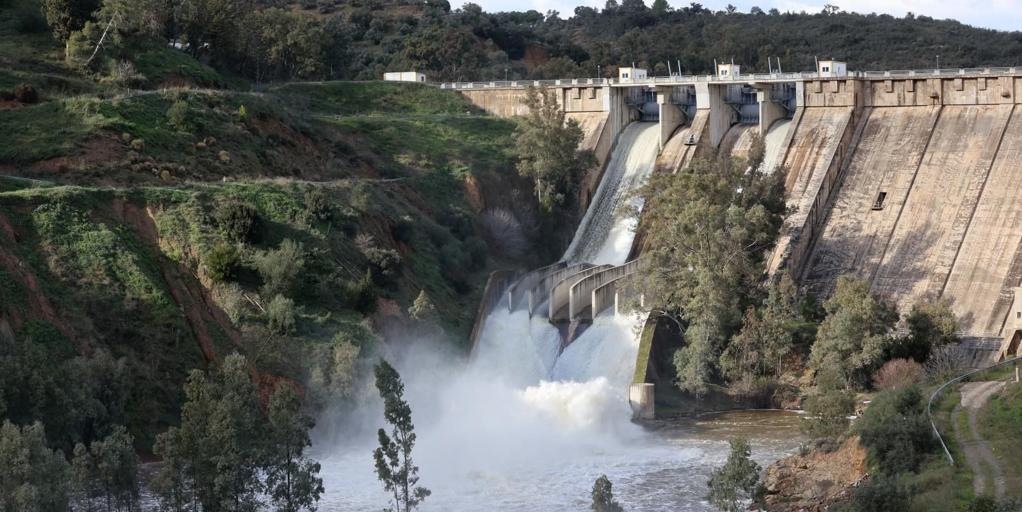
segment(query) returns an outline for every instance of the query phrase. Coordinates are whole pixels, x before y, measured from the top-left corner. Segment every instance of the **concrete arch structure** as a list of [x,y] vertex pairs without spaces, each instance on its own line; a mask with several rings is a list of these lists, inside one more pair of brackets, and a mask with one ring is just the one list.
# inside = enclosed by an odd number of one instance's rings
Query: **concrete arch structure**
[[590,310],[590,320],[602,313],[609,308],[614,308],[616,314],[617,302],[617,293],[619,285],[623,287],[627,279],[633,274],[627,273],[608,281],[601,286],[593,289],[590,294],[591,309]]
[[582,270],[563,279],[554,286],[550,292],[549,305],[549,313],[548,318],[552,322],[572,320],[569,313],[570,291],[574,289],[574,285],[595,274],[610,270],[616,267],[612,265],[601,265]]
[[542,303],[548,299],[552,288],[559,282],[569,276],[594,266],[588,263],[575,263],[548,271],[540,276],[526,294],[529,316],[533,316],[536,310]]
[[564,262],[558,262],[551,265],[537,269],[527,273],[508,288],[508,308],[510,312],[516,310],[519,304],[526,296],[533,286],[544,276],[550,272],[564,268],[567,264]]
[[590,275],[574,283],[569,290],[568,309],[569,320],[591,321],[599,312],[594,306],[594,291],[620,278],[635,272],[638,268],[638,260],[636,259],[619,266],[613,267]]

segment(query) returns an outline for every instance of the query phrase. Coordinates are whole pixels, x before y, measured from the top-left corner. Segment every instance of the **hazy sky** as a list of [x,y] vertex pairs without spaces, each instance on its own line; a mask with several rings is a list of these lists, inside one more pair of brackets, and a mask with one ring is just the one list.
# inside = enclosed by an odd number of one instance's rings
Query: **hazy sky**
[[[775,0],[748,1],[744,0],[706,0],[699,2],[706,8],[720,10],[730,3],[747,13],[751,6],[758,6],[764,10],[776,8],[782,11],[798,11],[819,12],[826,3],[837,5],[843,10],[865,13],[876,12],[901,16],[909,11],[937,18],[952,18],[974,26],[1004,30],[1022,30],[1022,0],[859,0],[855,1]],[[543,13],[550,9],[559,11],[563,17],[570,17],[577,5],[602,7],[606,0],[474,0],[487,11],[528,10],[533,8]],[[669,0],[670,4],[677,7],[689,5],[690,1]],[[465,2],[458,0],[452,0],[452,6],[458,7]],[[653,0],[646,0],[647,6]]]

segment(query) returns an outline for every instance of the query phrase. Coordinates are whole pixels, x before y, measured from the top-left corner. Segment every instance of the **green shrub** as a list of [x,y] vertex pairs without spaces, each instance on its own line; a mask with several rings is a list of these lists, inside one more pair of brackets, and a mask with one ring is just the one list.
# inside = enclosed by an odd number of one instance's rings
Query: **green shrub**
[[373,281],[373,274],[371,269],[367,269],[365,275],[361,278],[356,280],[345,282],[342,287],[342,294],[341,301],[345,307],[353,309],[363,314],[371,314],[376,310],[377,300],[377,293]]
[[485,267],[488,255],[488,246],[485,241],[478,237],[472,236],[467,239],[464,244],[470,260],[472,269],[477,270]]
[[25,104],[34,104],[39,102],[39,96],[38,92],[32,84],[24,83],[15,87],[13,92],[16,100]]
[[218,244],[206,252],[203,259],[203,264],[205,268],[207,276],[215,282],[222,282],[232,278],[240,263],[240,257],[235,246],[227,244]]
[[276,295],[288,295],[292,292],[305,265],[304,250],[302,245],[286,238],[277,249],[266,251],[256,256],[254,260],[255,267],[263,281],[262,293],[264,297],[272,297]]
[[223,236],[233,242],[242,242],[257,243],[261,238],[261,220],[256,210],[252,207],[235,200],[228,200],[218,204],[214,212],[214,219]]
[[852,502],[854,511],[859,512],[883,512],[904,511],[909,509],[910,499],[908,492],[898,481],[895,477],[880,475],[875,475],[869,482],[855,490]]
[[829,438],[836,438],[842,435],[848,428],[848,418],[854,411],[855,402],[851,393],[836,389],[830,389],[816,392],[805,399],[803,406],[806,413],[801,422],[801,428],[808,436],[814,439]]
[[293,300],[278,294],[269,303],[266,308],[267,327],[274,333],[281,335],[289,335],[294,333],[296,324],[295,317],[295,304]]
[[912,386],[880,392],[856,423],[854,430],[860,435],[861,444],[866,448],[868,460],[873,468],[882,473],[895,474],[906,471],[915,471],[923,459],[935,446],[930,424],[925,418],[925,406],[922,395],[918,387]]
[[313,187],[305,190],[303,197],[304,201],[304,214],[307,222],[315,222],[313,221],[325,222],[331,219],[333,212],[333,207],[329,198],[322,188],[318,187]]
[[381,247],[377,241],[372,235],[366,233],[362,233],[355,237],[355,245],[363,255],[375,268],[380,275],[386,278],[394,277],[401,263],[401,257],[395,250],[387,248]]
[[166,113],[167,120],[169,125],[181,132],[191,132],[191,119],[190,108],[187,102],[182,100],[177,100],[169,107]]

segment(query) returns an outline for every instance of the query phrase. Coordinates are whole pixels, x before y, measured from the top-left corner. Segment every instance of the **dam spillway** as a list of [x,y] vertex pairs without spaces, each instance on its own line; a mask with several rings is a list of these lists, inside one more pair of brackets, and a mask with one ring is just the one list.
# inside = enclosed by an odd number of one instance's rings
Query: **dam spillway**
[[[636,116],[620,98],[636,96],[625,91],[638,86],[654,92],[660,109],[661,153],[655,172],[679,172],[695,158],[720,153],[739,156],[746,152],[753,133],[765,136],[765,167],[784,171],[788,213],[776,248],[767,259],[769,273],[787,272],[825,299],[840,275],[851,273],[869,281],[874,292],[890,298],[904,314],[918,301],[946,298],[960,319],[961,336],[1007,347],[1014,332],[1022,332],[1022,287],[1022,186],[1022,171],[1016,166],[1022,151],[1022,122],[1017,105],[1022,97],[1022,68],[984,69],[849,73],[845,76],[824,76],[820,73],[655,78],[642,83],[608,80],[559,80],[546,84],[560,91],[561,103],[569,113],[602,112],[604,121],[590,139],[604,141],[602,148]],[[510,84],[452,84],[471,98],[503,97],[515,93]],[[746,118],[754,106],[728,104],[738,86],[758,91],[759,131]],[[677,105],[672,102],[683,87],[694,88],[695,104]]]

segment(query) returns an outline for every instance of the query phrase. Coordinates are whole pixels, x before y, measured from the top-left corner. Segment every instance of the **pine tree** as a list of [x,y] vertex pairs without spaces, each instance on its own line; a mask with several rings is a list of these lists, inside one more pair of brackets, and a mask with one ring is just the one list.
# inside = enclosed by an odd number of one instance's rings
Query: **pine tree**
[[544,209],[551,211],[555,207],[564,205],[575,191],[583,173],[596,161],[591,152],[577,150],[584,135],[577,121],[567,120],[553,93],[545,89],[528,87],[524,103],[529,113],[520,120],[515,145],[518,151],[518,170],[520,174],[533,180],[537,199]]
[[418,481],[418,467],[413,464],[411,454],[416,438],[411,416],[411,409],[403,397],[404,386],[397,371],[385,361],[381,360],[375,367],[375,383],[384,401],[384,417],[391,426],[391,431],[389,435],[383,427],[378,430],[379,447],[374,451],[375,470],[386,491],[393,494],[393,512],[411,512],[432,492],[428,489],[417,485]]
[[75,496],[75,501],[86,510],[91,510],[91,501],[98,498],[105,504],[105,510],[135,510],[139,497],[138,469],[139,461],[133,446],[133,439],[123,426],[116,426],[112,434],[100,441],[94,442],[87,447],[83,443],[76,444],[71,468],[72,476],[72,486]]
[[708,483],[710,490],[707,498],[715,507],[724,512],[738,512],[743,510],[743,504],[751,501],[757,503],[761,502],[763,489],[759,482],[760,466],[750,458],[751,451],[748,441],[742,438],[730,440],[730,455],[723,466],[714,470]]
[[267,451],[267,461],[265,470],[267,492],[271,498],[275,509],[280,512],[297,512],[301,510],[315,510],[317,502],[324,491],[322,479],[318,477],[320,464],[307,458],[304,452],[311,444],[309,432],[314,425],[314,420],[303,412],[300,398],[292,386],[286,383],[280,383],[271,396],[268,409],[269,436]]
[[264,456],[265,433],[255,386],[251,380],[246,359],[237,353],[225,358],[220,368],[210,377],[200,370],[193,371],[185,386],[186,402],[182,409],[180,427],[173,427],[158,437],[153,451],[164,458],[164,465],[153,484],[165,508],[172,510],[186,510],[194,500],[201,504],[203,512],[246,511],[258,509],[258,496],[263,489],[259,474]]
[[68,507],[68,465],[60,452],[48,448],[43,425],[39,422],[23,427],[19,427],[5,420],[0,430],[0,512],[19,512],[24,511],[47,512],[65,512]]

